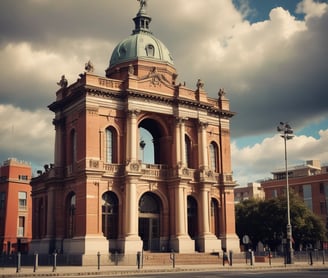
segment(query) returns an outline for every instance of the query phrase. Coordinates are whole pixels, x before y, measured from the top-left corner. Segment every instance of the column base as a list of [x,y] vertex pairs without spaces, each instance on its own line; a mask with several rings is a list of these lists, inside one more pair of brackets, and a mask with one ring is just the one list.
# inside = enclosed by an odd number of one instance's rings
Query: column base
[[109,241],[103,236],[97,235],[93,235],[95,236],[87,235],[89,236],[81,237],[76,237],[68,239],[64,239],[63,244],[63,253],[68,254],[75,254],[94,255],[98,253],[99,252],[103,254],[107,254],[109,251]]
[[170,240],[170,249],[176,251],[174,252],[183,253],[194,253],[195,251],[195,241],[193,240],[188,236],[179,236]]
[[222,249],[221,242],[222,241],[215,236],[216,235],[210,234],[208,235],[204,235],[197,239],[197,245],[198,249],[200,252],[209,253],[220,252]]
[[240,253],[240,242],[239,237],[235,234],[227,234],[227,235],[220,237],[222,246],[222,248],[225,248],[227,252],[228,251],[232,251],[236,253]]
[[124,239],[118,240],[118,245],[120,250],[125,254],[137,254],[137,252],[141,252],[143,248],[143,243],[139,236],[129,236],[125,238]]

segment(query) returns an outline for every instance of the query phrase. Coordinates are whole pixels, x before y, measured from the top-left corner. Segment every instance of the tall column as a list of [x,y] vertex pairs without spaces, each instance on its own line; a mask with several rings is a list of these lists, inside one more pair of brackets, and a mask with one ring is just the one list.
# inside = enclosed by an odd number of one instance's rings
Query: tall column
[[175,139],[176,145],[176,160],[177,164],[182,163],[181,155],[181,151],[180,148],[181,150],[180,135],[180,119],[177,118],[176,121],[175,135],[176,135]]
[[129,111],[128,131],[127,149],[128,157],[129,155],[128,160],[132,161],[136,161],[137,159],[137,116],[139,112],[136,110],[132,110],[134,111]]
[[201,188],[201,207],[202,215],[201,220],[202,218],[201,228],[203,235],[206,235],[210,233],[210,229],[209,224],[210,220],[209,215],[210,204],[209,206],[209,190],[206,186],[203,186],[202,190]]
[[175,189],[176,193],[175,205],[176,209],[176,234],[177,236],[186,235],[186,220],[185,213],[186,209],[185,204],[186,204],[184,195],[184,191],[182,187],[178,187]]
[[56,170],[56,174],[62,174],[65,166],[66,160],[66,144],[65,139],[66,141],[65,128],[65,121],[62,119],[56,119],[52,121],[55,127],[55,140],[54,161]]
[[125,219],[126,235],[128,237],[133,236],[137,236],[138,235],[137,226],[136,222],[138,218],[137,211],[138,213],[137,202],[136,198],[137,200],[136,191],[137,193],[136,187],[136,183],[132,181],[130,183],[126,184],[126,215]]
[[174,218],[175,234],[171,235],[170,244],[170,248],[177,252],[182,253],[190,253],[195,251],[194,247],[195,245],[194,240],[191,240],[187,232],[188,231],[187,224],[187,199],[185,193],[184,185],[178,183],[169,188],[173,194],[172,193],[171,203],[174,210],[172,214]]
[[135,254],[142,250],[142,241],[138,234],[138,215],[137,184],[137,180],[133,177],[129,177],[131,178],[127,179],[125,189],[126,189],[125,202],[125,207],[123,219],[124,219],[124,238],[120,240],[121,247],[119,246],[123,251],[126,255],[132,255],[135,260]]
[[180,119],[180,151],[181,161],[183,166],[186,166],[186,157],[185,140],[185,124],[184,119]]
[[201,155],[202,161],[201,161],[203,168],[208,168],[208,155],[207,142],[206,129],[208,124],[206,123],[200,123],[201,135],[201,147],[200,145]]
[[222,247],[221,244],[221,240],[217,238],[214,234],[210,232],[210,191],[211,185],[209,184],[203,184],[201,190],[201,200],[200,204],[201,208],[200,210],[201,214],[199,220],[200,218],[200,234],[198,240],[197,240],[200,251],[208,253],[209,252],[220,252]]

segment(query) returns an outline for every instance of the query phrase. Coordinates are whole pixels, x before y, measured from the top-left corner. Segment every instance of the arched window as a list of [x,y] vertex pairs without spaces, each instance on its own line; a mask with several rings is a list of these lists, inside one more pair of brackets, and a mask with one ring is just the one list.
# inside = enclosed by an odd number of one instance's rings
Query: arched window
[[117,135],[116,131],[113,127],[110,127],[106,128],[106,133],[105,154],[106,162],[109,163],[117,163],[116,146],[117,139]]
[[153,57],[155,54],[155,49],[153,45],[149,44],[146,46],[146,52],[147,56]]
[[211,142],[209,146],[210,152],[210,166],[213,171],[218,172],[218,147],[216,143],[215,142]]
[[191,142],[190,138],[186,135],[185,136],[185,160],[188,168],[191,168]]
[[103,194],[102,199],[103,200],[102,207],[102,231],[104,235],[107,239],[116,239],[118,236],[118,199],[115,193],[111,192],[107,192]]
[[151,213],[156,214],[160,213],[160,207],[159,203],[158,198],[155,197],[157,196],[151,193],[147,193],[142,196],[139,202],[139,212],[142,213]]
[[74,236],[75,232],[75,225],[76,227],[75,221],[76,215],[75,217],[76,203],[76,197],[75,193],[71,193],[68,198],[67,203],[67,236],[68,238],[72,238]]

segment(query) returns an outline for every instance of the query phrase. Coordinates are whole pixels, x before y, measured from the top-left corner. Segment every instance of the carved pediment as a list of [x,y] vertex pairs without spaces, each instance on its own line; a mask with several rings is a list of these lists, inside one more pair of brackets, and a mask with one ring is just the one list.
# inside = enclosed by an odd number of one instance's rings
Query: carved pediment
[[169,81],[165,76],[165,75],[159,72],[158,72],[156,67],[153,67],[149,72],[148,74],[140,78],[140,81],[147,80],[149,80],[150,84],[155,87],[159,86],[160,87],[162,83],[166,85],[171,85]]

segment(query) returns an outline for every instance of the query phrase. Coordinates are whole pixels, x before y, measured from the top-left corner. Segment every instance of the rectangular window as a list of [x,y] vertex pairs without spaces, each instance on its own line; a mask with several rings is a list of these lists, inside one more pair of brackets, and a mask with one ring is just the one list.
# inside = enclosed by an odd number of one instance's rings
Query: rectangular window
[[5,204],[6,192],[0,192],[0,209],[4,209],[5,208]]
[[303,185],[303,198],[304,202],[309,209],[312,210],[313,210],[312,203],[312,190],[311,185]]
[[19,175],[19,180],[28,180],[28,176],[26,175]]
[[18,200],[19,204],[17,205],[19,205],[19,209],[26,209],[27,207],[27,192],[18,192]]
[[[325,200],[327,205],[328,203],[328,183],[324,183],[324,188]],[[327,209],[326,213],[328,214],[328,206],[326,205],[326,210]]]
[[106,159],[107,163],[113,163],[113,134],[111,130],[110,129],[106,129]]
[[18,226],[17,237],[24,237],[25,223],[25,217],[21,216],[19,216],[18,222]]
[[272,197],[274,198],[278,197],[277,190],[278,189],[273,189],[272,192]]

